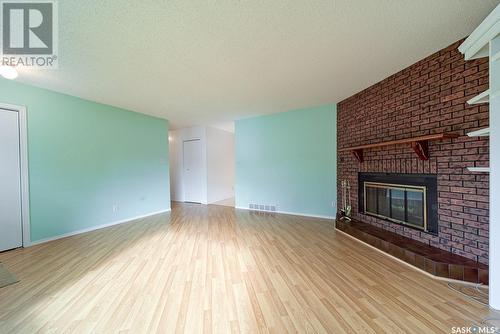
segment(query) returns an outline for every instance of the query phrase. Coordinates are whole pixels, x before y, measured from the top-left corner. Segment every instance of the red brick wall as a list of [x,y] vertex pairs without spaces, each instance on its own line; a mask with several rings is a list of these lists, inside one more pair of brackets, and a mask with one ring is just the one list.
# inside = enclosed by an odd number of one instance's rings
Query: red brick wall
[[[464,134],[488,126],[488,104],[469,106],[467,100],[488,88],[488,58],[465,62],[458,49],[460,41],[426,58],[337,104],[338,148],[444,132],[453,132],[462,135],[456,139],[430,143],[428,161],[420,161],[408,145],[364,150],[364,162],[360,163],[348,152],[338,152],[338,198],[341,199],[340,180],[349,179],[352,187],[351,191],[353,215],[357,219],[484,263],[488,262],[488,175],[484,173],[471,173],[465,168],[469,166],[488,166],[488,139],[470,138]],[[357,172],[427,173],[438,174],[438,207],[439,232],[437,236],[358,213],[357,192]]]

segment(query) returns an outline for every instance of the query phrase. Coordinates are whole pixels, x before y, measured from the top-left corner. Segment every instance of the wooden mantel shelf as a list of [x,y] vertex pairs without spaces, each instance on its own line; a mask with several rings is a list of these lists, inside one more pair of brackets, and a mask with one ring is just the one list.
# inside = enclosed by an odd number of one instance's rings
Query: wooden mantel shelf
[[383,142],[350,147],[339,149],[339,152],[351,151],[355,157],[359,162],[363,162],[363,150],[372,148],[383,147],[392,145],[411,144],[412,148],[421,160],[429,160],[428,147],[428,141],[437,141],[447,139],[460,137],[458,134],[450,133],[440,133],[438,134],[434,134],[417,137],[395,140]]

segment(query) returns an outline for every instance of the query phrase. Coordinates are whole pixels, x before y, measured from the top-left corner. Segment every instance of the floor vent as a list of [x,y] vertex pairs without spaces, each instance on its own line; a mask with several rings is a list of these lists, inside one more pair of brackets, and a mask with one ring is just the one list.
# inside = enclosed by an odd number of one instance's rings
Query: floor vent
[[252,210],[259,211],[276,212],[276,207],[275,205],[261,204],[249,204],[249,209]]

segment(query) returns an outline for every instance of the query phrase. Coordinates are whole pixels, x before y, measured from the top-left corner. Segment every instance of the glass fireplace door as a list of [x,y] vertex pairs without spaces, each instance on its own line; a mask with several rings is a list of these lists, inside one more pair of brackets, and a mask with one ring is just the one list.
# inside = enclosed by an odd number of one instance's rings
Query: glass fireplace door
[[424,230],[427,228],[426,207],[426,187],[409,186],[401,185],[379,183],[365,182],[364,185],[365,213],[371,215],[375,216],[407,225]]

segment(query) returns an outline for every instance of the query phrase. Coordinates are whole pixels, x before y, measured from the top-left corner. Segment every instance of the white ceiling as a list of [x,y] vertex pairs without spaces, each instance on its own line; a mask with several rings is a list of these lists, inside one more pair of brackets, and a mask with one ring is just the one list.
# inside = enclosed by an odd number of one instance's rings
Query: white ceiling
[[219,124],[251,116],[311,106],[338,102],[469,34],[500,1],[494,0],[277,0],[270,1],[246,0],[217,1],[179,0],[64,0],[59,2],[59,70],[47,71],[21,70],[20,81],[81,97],[169,119],[174,128],[196,125]]

